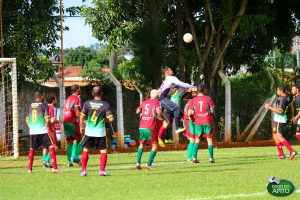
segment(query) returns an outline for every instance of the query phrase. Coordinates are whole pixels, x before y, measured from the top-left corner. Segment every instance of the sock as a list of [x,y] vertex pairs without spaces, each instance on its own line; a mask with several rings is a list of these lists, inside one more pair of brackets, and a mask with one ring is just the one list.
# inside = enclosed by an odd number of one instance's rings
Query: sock
[[158,137],[159,139],[163,139],[165,131],[166,131],[166,128],[162,127],[159,129]]
[[76,155],[77,143],[73,143],[72,146],[71,159],[76,159]]
[[28,166],[28,170],[32,170],[34,155],[34,150],[31,148],[30,148],[28,156],[29,161]]
[[76,151],[75,154],[75,158],[78,159],[79,159],[80,154],[81,154],[83,149],[81,144],[80,141],[77,145]]
[[46,156],[46,161],[48,161],[49,162],[51,157],[50,156],[50,152],[48,152],[48,154]]
[[143,153],[143,149],[142,148],[138,148],[137,154],[136,163],[139,163],[140,165],[142,155]]
[[100,156],[100,170],[103,171],[105,170],[107,159],[107,153],[101,153]]
[[213,158],[213,145],[208,145],[209,156],[212,160]]
[[296,133],[296,137],[300,142],[300,134],[297,135]]
[[67,159],[68,163],[72,163],[71,159],[72,149],[72,144],[68,144],[67,147],[66,154],[67,152]]
[[194,143],[192,153],[192,158],[198,159],[197,158],[197,156],[199,143]]
[[50,147],[49,150],[52,164],[52,168],[55,169],[57,169],[57,165],[56,156],[55,148],[54,147]]
[[147,166],[152,166],[152,164],[157,152],[155,151],[151,151],[149,155],[149,160],[148,158]]
[[48,161],[47,158],[48,154],[43,154],[42,157],[43,162],[44,161]]
[[283,140],[281,143],[291,152],[295,151],[293,149],[287,140]]
[[85,151],[83,151],[82,154],[82,170],[86,170],[87,164],[89,157],[89,153]]
[[276,143],[276,145],[278,152],[280,156],[284,155],[284,154],[281,143]]
[[189,144],[187,150],[187,160],[191,160],[192,158],[192,154],[193,150],[194,142],[189,142]]

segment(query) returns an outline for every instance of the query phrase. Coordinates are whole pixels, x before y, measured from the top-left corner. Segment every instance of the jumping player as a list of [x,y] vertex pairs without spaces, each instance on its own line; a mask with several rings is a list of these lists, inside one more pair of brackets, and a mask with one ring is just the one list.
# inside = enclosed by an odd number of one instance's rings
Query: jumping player
[[192,148],[192,161],[195,163],[199,163],[197,156],[200,139],[200,136],[209,134],[211,130],[211,113],[213,113],[214,105],[214,103],[210,97],[203,94],[204,92],[204,85],[202,84],[197,85],[198,95],[194,98],[192,100],[190,104],[188,113],[189,117],[194,117],[195,121],[195,141]]
[[152,147],[147,164],[146,168],[149,170],[153,170],[152,164],[157,152],[157,119],[155,118],[162,116],[162,112],[160,106],[158,99],[157,101],[158,95],[157,90],[151,90],[150,95],[150,99],[146,100],[137,108],[136,113],[136,114],[140,114],[141,112],[141,118],[139,128],[139,133],[140,137],[139,140],[140,144],[138,150],[136,161],[136,167],[137,169],[141,169],[141,159],[143,152],[143,148],[146,141],[150,142],[152,146]]
[[67,148],[67,166],[69,167],[73,166],[73,162],[77,163],[77,164],[81,165],[81,160],[80,162],[79,155],[80,155],[82,151],[82,147],[80,143],[81,135],[80,136],[79,124],[79,120],[81,108],[80,93],[80,88],[79,86],[75,84],[75,85],[71,86],[72,95],[71,95],[67,98],[66,103],[64,109],[64,130],[67,142],[68,143]]
[[60,173],[60,170],[58,170],[56,161],[56,157],[55,146],[52,141],[50,135],[49,137],[47,126],[51,125],[49,117],[49,111],[47,103],[43,103],[44,99],[44,93],[40,91],[36,91],[34,95],[35,97],[35,101],[30,105],[29,110],[28,116],[26,119],[27,124],[28,124],[30,130],[29,135],[30,133],[30,148],[28,157],[29,157],[28,173],[32,173],[32,168],[34,157],[34,151],[36,150],[45,148],[45,149],[49,150],[52,163],[52,172],[56,173]]
[[[96,86],[93,88],[92,95],[94,96],[94,100],[90,100],[85,103],[82,110],[80,120],[80,130],[81,134],[85,134],[82,143],[83,148],[82,157],[82,167],[81,176],[86,176],[87,172],[86,168],[89,156],[89,149],[100,149],[100,165],[99,176],[110,176],[110,174],[105,171],[107,160],[106,132],[105,123],[107,118],[110,123],[113,122],[114,118],[111,111],[109,104],[101,99],[103,94],[100,86]],[[86,125],[84,128],[84,122],[86,119]]]
[[294,115],[293,120],[294,124],[297,124],[296,133],[296,137],[300,142],[300,85],[294,85],[292,88],[292,94],[293,94],[295,98],[296,108],[296,112],[297,110],[295,117]]
[[290,159],[293,159],[297,153],[291,146],[287,140],[282,136],[285,132],[285,128],[287,121],[287,109],[291,101],[289,97],[286,93],[286,88],[281,85],[277,87],[277,94],[279,97],[278,105],[275,107],[270,106],[269,104],[265,104],[265,109],[268,109],[275,113],[274,115],[272,132],[273,130],[273,138],[275,142],[277,149],[279,153],[278,160],[282,159],[286,158],[282,149],[282,145],[283,145],[289,150],[290,154]]

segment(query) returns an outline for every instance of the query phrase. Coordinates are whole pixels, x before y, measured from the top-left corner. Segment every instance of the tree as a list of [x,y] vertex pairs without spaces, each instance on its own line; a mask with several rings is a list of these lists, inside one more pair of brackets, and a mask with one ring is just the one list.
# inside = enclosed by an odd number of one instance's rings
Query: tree
[[66,51],[65,60],[65,66],[83,66],[88,62],[91,60],[95,60],[97,57],[97,52],[91,48],[86,47],[82,46],[79,46],[74,49],[73,48],[69,49]]

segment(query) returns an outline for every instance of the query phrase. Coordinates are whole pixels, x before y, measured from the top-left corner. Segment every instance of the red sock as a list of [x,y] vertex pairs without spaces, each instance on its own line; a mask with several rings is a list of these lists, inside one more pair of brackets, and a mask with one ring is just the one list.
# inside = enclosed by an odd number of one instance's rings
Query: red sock
[[107,158],[107,153],[101,153],[100,156],[100,170],[104,171],[106,166]]
[[293,149],[287,140],[283,140],[281,143],[291,152],[295,151]]
[[276,143],[276,146],[280,156],[284,155],[284,154],[281,143]]
[[33,163],[34,157],[34,150],[31,148],[30,148],[28,156],[29,161],[28,166],[28,170],[32,170]]
[[82,151],[82,170],[86,170],[87,163],[89,158],[89,153],[85,151]]
[[50,147],[49,149],[51,161],[52,163],[52,167],[53,169],[57,169],[57,165],[56,156],[55,147]]
[[296,138],[300,141],[300,134],[296,134]]
[[166,128],[162,127],[159,129],[158,137],[159,139],[163,139]]

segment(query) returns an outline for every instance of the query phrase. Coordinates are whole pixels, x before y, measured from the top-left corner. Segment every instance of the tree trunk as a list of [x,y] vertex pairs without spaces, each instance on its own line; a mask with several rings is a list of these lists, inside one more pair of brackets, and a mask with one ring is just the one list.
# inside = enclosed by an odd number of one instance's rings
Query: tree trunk
[[179,74],[179,78],[183,81],[187,80],[186,79],[186,71],[184,61],[184,54],[183,47],[184,49],[183,40],[183,15],[182,2],[181,0],[177,0],[176,7],[176,15],[177,33],[177,37],[178,55],[178,60]]

